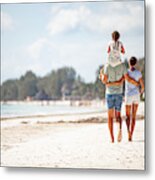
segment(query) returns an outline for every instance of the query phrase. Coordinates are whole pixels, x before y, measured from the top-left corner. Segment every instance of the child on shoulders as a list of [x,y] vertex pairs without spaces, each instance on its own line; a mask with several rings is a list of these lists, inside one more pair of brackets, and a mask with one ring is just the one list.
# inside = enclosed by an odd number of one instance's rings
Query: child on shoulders
[[122,63],[121,58],[121,54],[125,54],[125,50],[123,44],[119,39],[120,39],[120,33],[118,31],[114,31],[112,34],[112,41],[109,43],[108,48],[108,64],[112,66],[113,67],[114,67]]

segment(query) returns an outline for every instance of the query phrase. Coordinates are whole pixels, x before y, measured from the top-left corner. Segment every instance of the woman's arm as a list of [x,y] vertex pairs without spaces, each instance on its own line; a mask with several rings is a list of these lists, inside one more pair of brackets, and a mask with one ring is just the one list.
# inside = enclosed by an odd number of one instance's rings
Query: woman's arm
[[124,76],[118,81],[112,82],[108,82],[108,77],[105,73],[104,76],[100,71],[100,78],[102,82],[103,83],[107,86],[109,87],[110,86],[119,86],[124,82],[125,78]]
[[141,88],[140,94],[141,92],[141,95],[144,91],[144,83],[142,78],[141,77],[139,81]]
[[132,78],[127,74],[125,76],[125,80],[126,80],[130,83],[131,83],[136,86],[139,86],[139,82],[138,82]]
[[107,84],[105,85],[109,87],[110,86],[119,86],[123,83],[125,79],[124,76],[118,81],[105,83]]

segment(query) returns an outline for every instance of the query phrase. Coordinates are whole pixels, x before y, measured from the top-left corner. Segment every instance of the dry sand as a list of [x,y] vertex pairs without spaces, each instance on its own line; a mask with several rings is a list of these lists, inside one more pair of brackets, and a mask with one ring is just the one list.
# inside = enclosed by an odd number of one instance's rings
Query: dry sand
[[11,121],[2,122],[1,133],[1,165],[4,166],[31,167],[45,167],[68,168],[86,168],[109,169],[135,169],[142,170],[145,168],[144,157],[145,153],[144,138],[144,120],[137,120],[136,125],[134,136],[132,142],[128,142],[127,138],[127,134],[125,122],[123,120],[123,137],[122,142],[118,143],[117,140],[117,126],[116,122],[114,126],[115,138],[115,143],[111,143],[109,135],[108,127],[107,123],[50,123],[49,118],[46,122],[43,117],[33,123],[29,123],[29,121],[21,120],[13,126],[9,126]]

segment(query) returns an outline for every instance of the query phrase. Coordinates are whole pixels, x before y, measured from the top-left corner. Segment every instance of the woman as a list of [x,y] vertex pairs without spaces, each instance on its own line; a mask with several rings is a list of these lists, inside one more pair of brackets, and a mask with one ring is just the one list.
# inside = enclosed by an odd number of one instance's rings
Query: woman
[[[135,85],[131,83],[126,80],[125,83],[125,95],[126,113],[126,122],[128,133],[128,140],[131,141],[132,141],[132,138],[135,126],[136,119],[136,115],[138,107],[138,105],[140,101],[140,93],[141,95],[144,91],[144,85],[141,72],[136,69],[137,59],[135,57],[131,57],[129,61],[129,66],[130,68],[128,70],[128,75],[136,81],[137,81],[138,85],[138,86]],[[139,87],[140,85],[141,89],[139,89]],[[131,120],[132,117],[132,122]]]

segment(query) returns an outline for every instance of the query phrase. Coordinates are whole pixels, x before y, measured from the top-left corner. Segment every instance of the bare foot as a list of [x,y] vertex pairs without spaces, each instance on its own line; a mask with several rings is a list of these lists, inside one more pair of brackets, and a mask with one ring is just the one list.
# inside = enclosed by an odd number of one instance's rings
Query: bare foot
[[128,141],[132,142],[130,141],[132,141],[132,137],[131,132],[128,132]]
[[118,137],[117,139],[119,143],[120,141],[121,143],[122,137],[122,132],[123,131],[119,130]]
[[114,143],[114,137],[111,137],[111,143]]

